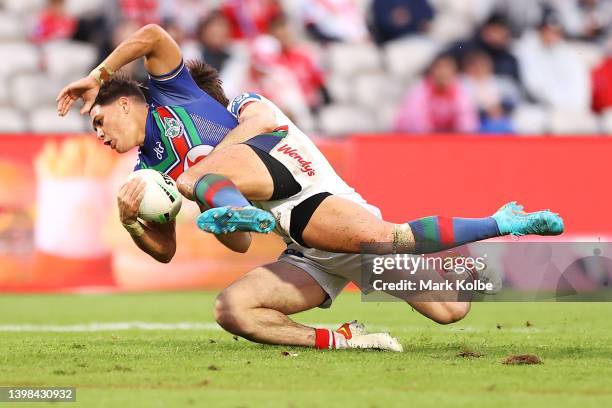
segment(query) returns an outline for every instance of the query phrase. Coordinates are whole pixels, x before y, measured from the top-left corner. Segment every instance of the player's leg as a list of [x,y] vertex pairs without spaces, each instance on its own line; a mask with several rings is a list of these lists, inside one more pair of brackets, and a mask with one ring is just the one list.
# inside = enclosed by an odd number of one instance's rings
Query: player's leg
[[410,306],[426,317],[440,324],[451,324],[461,320],[468,314],[471,308],[471,302],[448,302],[444,301],[438,302],[428,301],[426,302],[409,302]]
[[[392,224],[379,219],[357,203],[336,196],[322,194],[309,198],[292,210],[290,236],[303,246],[339,253],[359,253],[363,243],[377,243],[389,245],[380,247],[381,253],[431,253],[473,242],[509,234],[522,235],[530,234],[557,235],[563,231],[563,222],[558,215],[545,211],[527,214],[515,203],[508,204],[491,217],[475,219],[434,216],[415,220],[405,224]],[[258,155],[259,150],[244,144],[228,147],[212,154],[182,175],[178,180],[179,190],[188,198],[193,198],[207,208],[218,207],[213,210],[204,212],[198,219],[201,229],[218,234],[235,230],[270,231],[275,221],[269,213],[250,207],[246,198],[256,201],[277,200],[297,194],[300,189],[291,175],[283,165],[274,166],[277,161],[262,150],[260,154],[267,155],[267,161]],[[243,213],[235,208],[247,209]]]
[[[471,281],[478,280],[484,283],[492,282],[492,289],[482,293],[493,294],[501,289],[501,278],[490,267],[480,271],[475,268],[462,270],[461,273],[451,271],[425,269],[410,270],[393,268],[385,270],[384,275],[377,275],[384,278],[384,282],[401,282],[410,281],[415,283],[417,289],[420,282],[429,282],[437,287],[443,287],[444,282],[453,282],[451,289],[441,290],[383,290],[387,294],[405,302],[424,316],[440,324],[449,324],[454,323],[464,318],[470,310],[473,291],[459,290],[458,281]],[[364,256],[359,258],[358,264],[353,263],[348,267],[356,270],[350,274],[352,282],[361,288],[365,284],[365,293],[371,293],[374,288],[372,284],[373,276],[363,276],[368,270],[373,271],[373,264],[374,258]],[[444,258],[456,258],[460,255],[445,253]]]
[[299,268],[284,262],[276,262],[253,270],[221,292],[215,306],[215,316],[218,323],[227,331],[259,343],[315,347],[315,329],[292,321],[288,316],[320,306],[325,301],[327,294],[311,276]]
[[268,212],[252,207],[248,200],[259,201],[265,201],[271,198],[274,192],[274,185],[269,171],[249,146],[245,145],[232,145],[219,152],[214,152],[204,160],[200,161],[182,174],[177,181],[177,185],[182,195],[191,200],[198,202],[203,208],[212,209],[219,209],[213,217],[221,217],[226,221],[223,227],[217,227],[216,223],[212,223],[206,228],[210,232],[218,234],[239,230],[269,233],[275,227],[275,220]]
[[[317,270],[317,279],[301,268],[288,262],[280,261],[252,271],[227,288],[219,295],[215,307],[215,316],[218,323],[225,329],[230,332],[259,343],[313,347],[321,349],[352,348],[366,348],[402,351],[401,344],[387,333],[365,333],[364,327],[355,322],[342,325],[338,331],[333,331],[326,328],[317,329],[294,322],[287,316],[322,305],[329,296],[321,287],[325,286],[336,295],[347,282],[341,279]],[[339,285],[332,281],[341,281]]]
[[203,175],[216,174],[231,180],[234,185],[246,199],[257,201],[268,201],[272,196],[274,187],[272,178],[268,170],[250,146],[243,144],[229,146],[214,152],[188,169],[179,177],[177,184],[182,194],[188,199],[205,201],[205,197],[197,197],[200,192],[196,191],[196,185]]
[[523,208],[515,203],[510,203],[503,207],[491,217],[472,219],[435,216],[419,219],[403,224],[393,224],[380,219],[359,204],[337,196],[322,194],[311,198],[300,204],[292,211],[291,228],[291,237],[302,245],[331,252],[352,253],[359,253],[364,243],[374,243],[385,244],[373,252],[380,253],[433,253],[463,245],[469,243],[505,235],[526,235],[530,234],[545,235],[557,235],[563,233],[563,221],[558,215],[547,211],[528,213],[523,212]]

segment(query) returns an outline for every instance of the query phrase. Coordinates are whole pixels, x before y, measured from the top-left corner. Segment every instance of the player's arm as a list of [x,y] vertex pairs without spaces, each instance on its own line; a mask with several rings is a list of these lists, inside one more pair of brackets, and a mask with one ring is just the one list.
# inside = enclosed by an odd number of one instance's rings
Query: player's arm
[[70,84],[60,92],[57,98],[58,106],[58,112],[62,117],[68,112],[76,100],[82,98],[84,103],[81,113],[88,113],[99,91],[101,83],[109,78],[117,71],[126,65],[144,56],[146,71],[155,76],[160,76],[166,74],[179,66],[182,60],[181,49],[168,33],[158,25],[150,24],[138,30],[122,43],[96,68],[86,77]]
[[267,103],[259,102],[251,102],[242,107],[238,113],[239,125],[227,134],[223,140],[216,146],[215,151],[228,146],[243,143],[257,135],[272,132],[279,126],[275,112]]
[[[250,247],[252,240],[252,235],[248,232],[235,232],[227,234],[219,235],[215,235],[218,241],[231,250],[235,252],[242,253],[246,253]],[[206,209],[206,208],[199,204],[200,209],[203,213]]]
[[118,203],[120,219],[122,223],[138,247],[158,261],[164,263],[169,263],[172,259],[176,251],[176,228],[175,221],[165,224],[149,222],[142,222],[138,220],[139,207],[144,195],[146,183],[139,178],[134,178],[122,186],[118,195]]

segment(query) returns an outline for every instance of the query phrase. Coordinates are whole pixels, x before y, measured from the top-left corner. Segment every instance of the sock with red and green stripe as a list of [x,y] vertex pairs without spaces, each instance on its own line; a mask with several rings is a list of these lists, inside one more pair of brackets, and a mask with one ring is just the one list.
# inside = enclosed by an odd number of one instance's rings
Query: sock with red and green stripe
[[497,223],[492,217],[476,219],[462,218],[453,218],[437,216],[432,216],[412,221],[408,223],[412,231],[415,240],[417,253],[432,253],[474,242],[496,237],[501,236]]
[[194,194],[196,201],[207,208],[226,207],[226,206],[235,207],[245,207],[250,206],[249,201],[245,198],[232,181],[222,175],[212,174],[206,174],[197,181],[195,185]]

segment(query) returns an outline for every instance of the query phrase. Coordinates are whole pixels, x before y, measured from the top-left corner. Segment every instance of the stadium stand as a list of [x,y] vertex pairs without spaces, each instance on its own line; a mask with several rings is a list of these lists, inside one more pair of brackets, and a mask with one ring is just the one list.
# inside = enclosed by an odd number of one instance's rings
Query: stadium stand
[[[540,48],[524,51],[526,38],[537,43],[538,28],[545,22],[564,25],[563,51],[578,58],[578,64],[592,72],[607,61],[606,43],[612,33],[603,22],[595,35],[585,35],[578,24],[583,20],[568,20],[568,9],[574,10],[579,0],[548,0],[508,2],[500,0],[419,0],[419,7],[433,6],[433,18],[417,30],[407,30],[401,38],[383,41],[379,46],[374,40],[362,40],[348,35],[341,41],[323,40],[310,30],[304,13],[313,11],[305,1],[277,0],[267,15],[270,24],[282,12],[292,21],[291,27],[304,47],[324,70],[325,78],[320,100],[312,109],[312,116],[295,113],[295,117],[313,116],[316,125],[307,125],[323,135],[362,131],[391,131],[403,94],[421,79],[434,58],[452,47],[460,47],[473,39],[481,26],[494,14],[507,21],[513,35],[510,52],[519,58],[527,85],[514,81],[525,97],[507,113],[517,134],[560,133],[609,133],[612,126],[610,111],[601,115],[548,103],[541,91],[533,88],[530,76],[530,51],[537,52]],[[138,1],[116,0],[93,0],[86,2],[75,0],[0,0],[0,118],[6,131],[67,131],[84,129],[82,121],[69,118],[62,124],[47,115],[54,104],[55,94],[61,86],[89,72],[110,49],[132,18],[139,23],[146,17],[167,25],[190,57],[207,54],[196,36],[197,21],[233,2],[229,0],[211,1],[191,13],[177,12],[177,7],[187,7],[194,2],[177,0]],[[249,63],[251,39],[233,40],[235,47],[228,47],[229,61],[237,61],[241,69],[233,69],[227,89],[232,96],[240,90],[256,89]],[[53,4],[60,15],[76,21],[76,31],[66,40],[41,41],[33,36],[42,12]],[[350,5],[352,17],[358,16],[364,23],[371,23],[373,3],[369,0],[335,0],[324,4]],[[607,21],[609,9],[599,0],[594,10],[584,10],[579,19],[599,12],[602,21]],[[411,0],[392,0],[393,7],[412,7]],[[283,47],[271,47],[270,59],[282,54]],[[274,96],[282,105],[283,93]],[[591,94],[591,89],[584,89],[583,94]],[[186,17],[191,23],[180,24]],[[529,10],[524,9],[527,2],[532,6]],[[376,3],[385,7],[384,0]],[[463,66],[458,52],[459,66]],[[255,5],[259,0],[250,0]]]

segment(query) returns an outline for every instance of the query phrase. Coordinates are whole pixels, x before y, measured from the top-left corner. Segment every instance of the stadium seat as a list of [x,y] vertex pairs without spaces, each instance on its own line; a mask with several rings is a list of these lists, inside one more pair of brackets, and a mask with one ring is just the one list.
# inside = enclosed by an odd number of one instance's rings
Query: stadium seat
[[397,104],[393,103],[382,103],[376,110],[376,115],[378,122],[378,130],[385,132],[389,132],[393,130],[393,128],[398,110]]
[[359,76],[355,79],[353,87],[354,97],[354,101],[365,108],[372,109],[376,109],[383,102],[389,102],[396,103],[400,97],[404,87],[395,85],[389,75],[381,74],[364,74]]
[[13,109],[7,108],[0,108],[0,132],[7,133],[15,133],[24,132],[28,130],[27,124],[25,119],[23,115],[18,111]]
[[551,133],[558,135],[594,134],[599,133],[599,125],[597,116],[596,116],[590,112],[584,112],[560,110],[554,110],[550,116],[550,129]]
[[9,93],[7,84],[11,83],[9,82],[7,78],[4,78],[0,77],[0,106],[12,105],[12,101],[10,101]]
[[14,77],[10,84],[10,95],[12,103],[17,107],[23,110],[31,110],[43,106],[55,106],[55,98],[64,85],[62,82],[52,79],[42,74],[27,74]]
[[353,99],[354,95],[352,83],[350,78],[346,78],[342,76],[338,75],[332,75],[327,78],[326,83],[326,87],[329,92],[331,98],[333,102],[340,103],[350,103]]
[[432,24],[430,32],[430,38],[442,44],[450,44],[464,38],[468,37],[474,28],[474,24],[468,18],[451,14],[445,12],[436,16]]
[[416,36],[410,38],[397,40],[390,43],[385,47],[385,59],[386,65],[391,73],[395,76],[404,79],[413,77],[419,75],[430,63],[438,52],[440,48],[439,44],[427,37]]
[[602,61],[604,57],[604,53],[602,48],[595,44],[584,42],[574,42],[569,45],[583,61],[587,64],[590,69],[595,68]]
[[95,66],[97,58],[97,51],[94,45],[82,43],[66,41],[59,41],[46,44],[43,49],[48,74],[57,78],[72,78],[85,75]]
[[356,132],[362,132],[375,131],[378,127],[378,123],[373,113],[365,109],[349,105],[329,105],[321,110],[319,114],[319,124],[320,130],[324,135],[334,136],[343,135]]
[[439,13],[445,13],[451,15],[453,19],[467,21],[473,26],[482,22],[490,15],[496,5],[497,0],[430,0],[431,3]]
[[80,0],[66,0],[66,9],[69,14],[77,16],[82,16],[82,15],[102,10],[104,0],[90,0],[86,1]]
[[34,72],[38,71],[40,62],[40,56],[37,48],[31,44],[24,42],[12,42],[8,43],[0,43],[0,61],[3,61],[0,65],[0,77],[5,77],[5,78],[17,73]]
[[516,131],[518,134],[530,136],[531,135],[539,135],[547,132],[548,122],[548,113],[546,109],[538,105],[522,105],[517,108],[513,114],[512,120]]
[[363,72],[374,72],[381,71],[381,59],[379,51],[374,45],[369,44],[349,44],[340,43],[330,46],[328,52],[328,64],[332,73],[349,77],[355,74]]
[[559,110],[551,112],[550,121],[550,129],[551,133],[559,135],[592,134],[601,133],[599,118],[594,114],[590,112],[579,112],[573,111]]
[[3,8],[9,12],[15,14],[22,14],[22,15],[34,13],[42,8],[45,4],[47,0],[2,0],[0,3],[0,8]]
[[30,127],[33,132],[40,133],[62,133],[83,132],[87,130],[88,123],[86,118],[79,115],[79,113],[74,110],[69,113],[66,117],[58,117],[56,108],[49,107],[36,110],[30,115]]
[[612,109],[608,109],[602,114],[601,119],[601,128],[603,133],[608,136],[612,135]]
[[9,41],[19,40],[25,38],[25,26],[24,21],[18,17],[12,14],[6,13],[0,13],[0,41],[4,42]]

